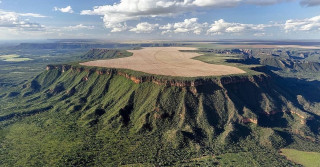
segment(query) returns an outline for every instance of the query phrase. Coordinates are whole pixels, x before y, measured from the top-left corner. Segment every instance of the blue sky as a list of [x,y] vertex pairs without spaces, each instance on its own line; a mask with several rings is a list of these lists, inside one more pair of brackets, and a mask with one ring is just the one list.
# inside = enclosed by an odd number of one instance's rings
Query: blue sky
[[143,40],[147,39],[180,40],[204,40],[227,39],[320,39],[320,0],[107,0],[27,0],[0,0],[0,40],[25,39],[53,39],[73,38],[121,40]]

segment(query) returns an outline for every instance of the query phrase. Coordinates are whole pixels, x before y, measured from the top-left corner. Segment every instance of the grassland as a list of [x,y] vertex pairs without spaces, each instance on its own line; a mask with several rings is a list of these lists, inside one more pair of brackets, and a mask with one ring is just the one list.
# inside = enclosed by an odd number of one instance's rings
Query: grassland
[[0,60],[8,62],[20,62],[33,60],[29,58],[21,58],[20,55],[12,54],[10,55],[0,55]]
[[[260,67],[262,66],[260,65],[255,64],[251,65],[238,63],[235,63],[237,59],[238,60],[243,60],[241,55],[235,54],[226,54],[208,53],[202,53],[203,55],[196,57],[192,58],[206,63],[212,64],[216,64],[232,66],[236,67],[246,72],[247,73],[237,74],[234,75],[256,75],[261,74],[260,72],[253,70],[253,68]],[[200,52],[201,54],[201,51]]]
[[285,156],[290,160],[297,163],[302,165],[306,167],[319,167],[320,165],[320,153],[318,152],[311,152],[301,151],[293,149],[281,149],[281,153]]

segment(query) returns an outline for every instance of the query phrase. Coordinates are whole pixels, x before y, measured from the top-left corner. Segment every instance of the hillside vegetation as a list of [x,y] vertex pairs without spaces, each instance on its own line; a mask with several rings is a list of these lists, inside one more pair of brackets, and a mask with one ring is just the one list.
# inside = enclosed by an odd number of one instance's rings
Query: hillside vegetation
[[4,99],[0,110],[1,132],[1,160],[5,166],[42,166],[46,165],[57,166],[113,166],[133,164],[156,165],[217,165],[254,166],[258,164],[262,166],[279,166],[294,165],[279,154],[277,149],[292,145],[299,139],[304,141],[305,148],[318,140],[320,123],[318,115],[304,110],[294,96],[274,80],[266,76],[250,76],[233,79],[213,79],[210,84],[200,84],[196,86],[168,86],[149,82],[135,83],[123,76],[103,74],[90,70],[79,71],[72,68],[63,72],[61,69],[52,69],[44,72],[29,83],[23,86],[21,91],[0,94]]
[[320,158],[320,153],[314,152],[310,152],[300,151],[293,149],[281,149],[282,154],[286,156],[289,159],[302,165],[306,167],[316,167],[320,166],[320,161],[319,156]]

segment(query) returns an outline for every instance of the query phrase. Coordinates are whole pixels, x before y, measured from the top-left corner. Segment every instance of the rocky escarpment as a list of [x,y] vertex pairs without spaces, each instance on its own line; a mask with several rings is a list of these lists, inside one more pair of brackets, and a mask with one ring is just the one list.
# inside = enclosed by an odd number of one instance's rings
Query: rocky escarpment
[[[223,76],[218,78],[216,77],[205,77],[189,79],[185,79],[176,77],[177,78],[171,77],[167,77],[152,75],[133,75],[124,71],[125,70],[110,68],[90,68],[81,66],[63,65],[48,65],[46,68],[47,71],[51,70],[56,69],[62,72],[66,71],[71,70],[75,72],[81,72],[85,71],[91,73],[96,73],[99,75],[116,75],[123,76],[137,84],[145,82],[150,82],[154,83],[158,85],[175,86],[180,87],[194,87],[202,85],[207,85],[215,83],[222,85],[232,84],[246,82],[262,82],[267,80],[271,77],[265,74],[251,75],[241,76],[234,75],[236,76]],[[84,80],[88,80],[85,77]]]
[[[305,121],[306,117],[299,117],[302,113],[288,98],[286,94],[282,94],[280,88],[274,82],[269,75],[262,73],[258,75],[229,76],[198,78],[186,78],[168,77],[144,74],[134,75],[127,71],[121,69],[99,68],[92,68],[80,66],[66,65],[48,65],[47,68],[48,73],[45,77],[57,72],[56,77],[61,78],[62,76],[77,77],[81,77],[79,84],[86,84],[86,82],[92,84],[92,89],[103,86],[94,85],[94,83],[101,82],[101,78],[115,78],[120,77],[125,78],[134,85],[141,87],[140,85],[157,85],[161,87],[165,87],[163,91],[173,89],[177,89],[176,94],[172,93],[168,98],[175,102],[176,99],[170,99],[177,94],[186,94],[182,96],[190,96],[189,98],[194,99],[189,103],[195,103],[196,106],[188,107],[191,111],[197,113],[203,110],[202,112],[213,112],[208,117],[212,114],[217,116],[220,115],[225,115],[225,117],[219,116],[221,120],[247,124],[252,123],[262,126],[288,126],[286,120],[281,120],[284,115],[290,114],[297,115],[297,119],[301,119]],[[155,103],[153,116],[154,118],[173,117],[177,116],[181,119],[186,119],[186,108],[175,108],[166,104],[162,104],[163,106]],[[62,86],[67,93],[71,91],[75,92],[79,91],[75,87],[69,88],[60,82],[45,92],[50,92],[50,96],[58,94],[63,91],[56,91],[61,89]],[[163,107],[168,108],[169,112],[162,113],[158,109]],[[109,87],[109,81],[101,84]],[[227,113],[234,116],[226,116]],[[219,118],[207,118],[214,120]],[[160,92],[158,96],[163,96]],[[179,106],[179,104],[174,104],[174,106]],[[220,122],[225,126],[225,123]],[[38,85],[44,85],[40,83]]]
[[[251,152],[258,155],[265,151],[262,157],[254,157],[255,163],[265,163],[265,157],[274,157],[271,166],[286,166],[287,161],[275,152],[269,153],[294,142],[296,136],[316,143],[319,139],[320,124],[319,117],[303,109],[299,104],[292,93],[286,90],[284,86],[269,74],[238,76],[231,76],[196,78],[185,78],[156,76],[119,69],[93,68],[76,65],[48,65],[46,70],[21,88],[21,92],[13,97],[5,96],[11,100],[18,100],[17,106],[1,107],[2,113],[11,113],[0,117],[0,124],[21,119],[28,121],[20,127],[33,126],[34,121],[39,128],[32,134],[30,142],[33,146],[35,141],[42,140],[45,135],[48,139],[57,138],[57,148],[66,147],[61,140],[69,136],[72,148],[78,146],[81,148],[57,154],[57,161],[53,161],[54,166],[77,166],[74,164],[85,164],[90,167],[98,164],[102,166],[116,166],[130,164],[159,164],[171,166],[182,160],[188,160],[207,155],[221,155],[226,153]],[[50,144],[47,154],[37,150],[32,153],[34,157],[44,156],[51,160],[52,147],[51,142],[42,142]],[[83,157],[83,151],[92,153],[91,157]],[[82,159],[87,160],[95,159],[98,161],[78,161]],[[14,141],[9,137],[6,143]],[[200,164],[204,166],[215,166],[210,164]],[[20,146],[22,141],[18,141],[16,146]],[[66,158],[61,162],[61,154]],[[23,156],[28,154],[22,149]],[[66,150],[70,150],[69,143]],[[28,132],[32,128],[24,130]]]
[[[82,81],[91,81],[90,77],[93,73],[99,76],[122,76],[136,84],[150,83],[162,86],[176,87],[188,90],[191,94],[200,98],[201,94],[209,92],[213,90],[223,90],[226,99],[220,99],[223,100],[229,100],[236,104],[240,102],[245,104],[239,104],[239,106],[248,106],[243,108],[238,108],[241,110],[247,110],[250,112],[254,111],[256,116],[241,116],[238,121],[242,123],[247,123],[262,124],[265,126],[269,126],[270,122],[264,120],[273,117],[278,117],[284,114],[291,114],[296,115],[300,122],[305,122],[307,118],[300,115],[307,115],[292,105],[293,102],[288,101],[286,95],[279,94],[281,88],[280,88],[275,84],[270,75],[263,73],[255,75],[241,75],[216,77],[196,78],[187,79],[170,77],[166,77],[146,74],[137,76],[120,69],[102,68],[90,68],[81,66],[63,65],[47,65],[47,71],[56,70],[62,73],[69,71],[74,74],[85,72],[86,74],[82,79]],[[264,71],[265,67],[256,67],[256,71]],[[258,117],[262,118],[259,121]]]

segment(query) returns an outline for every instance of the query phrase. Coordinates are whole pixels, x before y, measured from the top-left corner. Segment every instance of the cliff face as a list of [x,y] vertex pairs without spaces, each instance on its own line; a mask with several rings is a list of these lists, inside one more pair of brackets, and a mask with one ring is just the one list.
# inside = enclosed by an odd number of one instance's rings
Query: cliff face
[[[62,90],[66,92],[78,92],[80,88],[66,86],[67,82],[73,82],[71,78],[80,78],[77,84],[92,84],[91,89],[106,86],[110,88],[109,81],[103,82],[101,86],[93,84],[98,83],[102,80],[97,78],[109,78],[108,80],[114,80],[114,78],[125,78],[126,81],[119,85],[130,83],[131,87],[139,87],[126,90],[135,94],[139,90],[143,94],[148,91],[153,91],[139,88],[148,85],[157,85],[155,89],[160,89],[152,101],[155,113],[152,113],[153,117],[148,120],[170,117],[182,120],[190,119],[192,114],[204,113],[204,118],[212,127],[219,125],[220,129],[232,122],[261,124],[263,126],[269,126],[269,122],[264,120],[273,117],[279,117],[279,115],[273,114],[269,114],[276,110],[284,113],[288,109],[286,98],[279,94],[274,89],[272,81],[268,75],[264,74],[252,76],[228,76],[216,78],[197,78],[188,80],[176,79],[167,79],[156,76],[147,75],[137,77],[116,69],[104,69],[88,68],[79,66],[63,65],[47,65],[47,73],[44,77],[45,82],[48,82],[47,76],[55,75],[52,80],[53,83],[60,78],[70,78],[70,81],[65,80],[65,83],[54,84],[48,89],[45,88],[51,85],[43,86],[38,90],[42,89],[52,94],[58,94],[62,92],[54,90]],[[36,80],[37,85],[45,85],[42,80]],[[173,104],[160,102],[162,97]],[[101,92],[108,93],[109,89]],[[135,101],[141,101],[141,99],[136,99]],[[134,118],[137,119],[145,119],[143,118]],[[129,97],[130,95],[122,95]],[[140,97],[143,99],[148,97]],[[216,118],[212,117],[214,114]],[[200,124],[200,122],[193,120]],[[104,96],[102,93],[100,96]],[[193,106],[188,105],[193,104]]]
[[[102,69],[81,67],[81,66],[74,67],[70,65],[50,65],[46,67],[48,71],[56,71],[60,73],[68,73],[74,75],[78,75],[82,76],[82,81],[89,82],[97,82],[95,78],[92,80],[92,76],[113,78],[118,77],[122,77],[141,88],[141,85],[157,85],[166,89],[179,89],[178,94],[184,92],[194,99],[195,105],[190,109],[197,113],[200,112],[198,108],[203,108],[201,112],[214,112],[206,116],[211,117],[210,115],[220,115],[219,118],[209,118],[218,121],[229,120],[223,123],[222,127],[226,126],[227,122],[231,123],[233,121],[246,124],[253,123],[265,127],[288,127],[291,119],[287,120],[290,115],[294,115],[300,124],[305,124],[306,120],[313,117],[302,110],[293,98],[279,86],[275,80],[268,75],[263,73],[259,75],[237,76],[227,76],[208,78],[199,78],[183,80],[184,79],[167,79],[156,76],[148,75],[136,77],[117,69]],[[180,119],[185,119],[186,116],[185,109],[180,108],[175,110],[170,109],[172,114],[179,115]],[[154,118],[161,118],[161,115],[154,114]],[[177,95],[171,94],[169,99]],[[264,70],[262,67],[256,70]]]
[[215,83],[222,85],[234,84],[238,83],[247,82],[261,82],[269,80],[269,76],[264,74],[257,75],[251,76],[226,76],[216,79],[218,78],[196,78],[191,80],[175,79],[165,79],[155,76],[145,75],[147,76],[139,76],[139,77],[132,75],[126,73],[120,70],[120,71],[116,69],[91,69],[84,67],[74,67],[71,65],[48,65],[46,68],[47,71],[56,69],[62,72],[64,72],[70,70],[74,71],[81,72],[85,71],[91,73],[96,73],[99,75],[116,75],[123,76],[137,84],[145,82],[151,82],[158,85],[174,86],[179,87],[194,87],[202,85],[212,84]]

